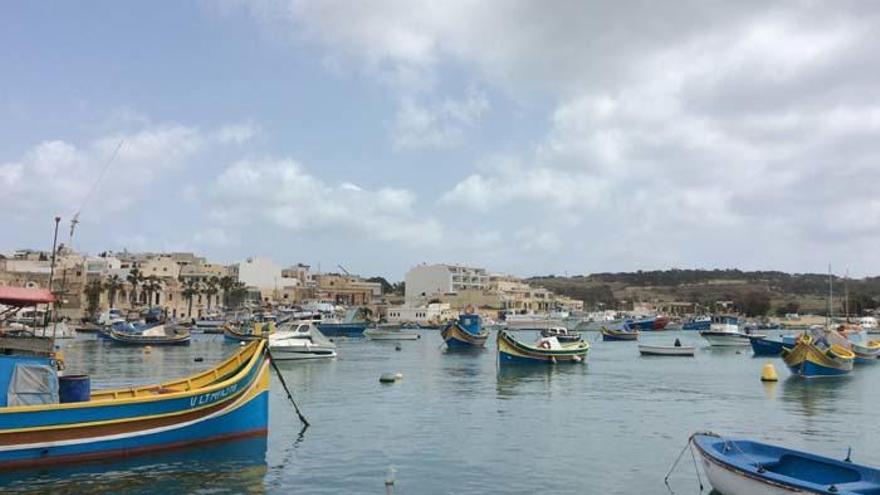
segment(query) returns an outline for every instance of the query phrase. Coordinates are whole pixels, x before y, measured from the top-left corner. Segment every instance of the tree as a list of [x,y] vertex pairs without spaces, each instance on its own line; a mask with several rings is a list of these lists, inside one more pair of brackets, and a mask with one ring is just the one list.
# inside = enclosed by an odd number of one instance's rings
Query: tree
[[182,294],[186,299],[188,303],[188,309],[187,313],[190,318],[192,315],[192,309],[193,297],[200,293],[200,283],[194,279],[190,279],[185,282],[184,287]]
[[393,284],[392,285],[391,293],[402,296],[405,295],[405,288],[406,284],[405,281],[401,281]]
[[114,275],[109,277],[105,285],[108,295],[109,305],[112,310],[115,305],[117,291],[122,287],[123,281],[118,275]]
[[162,289],[163,285],[161,281],[157,276],[151,275],[145,279],[143,284],[148,300],[148,306],[152,307],[154,298],[154,294]]
[[219,291],[219,281],[218,277],[214,276],[208,279],[203,288],[203,292],[207,297],[207,309],[210,313],[211,307],[211,303],[212,297],[216,295]]
[[241,305],[244,299],[248,292],[246,286],[243,282],[238,281],[233,284],[230,291],[229,297],[231,306],[236,309]]
[[130,271],[126,279],[130,283],[132,287],[131,294],[131,302],[133,307],[137,305],[138,298],[138,294],[137,290],[140,283],[144,281],[144,277],[140,270],[135,265]]
[[232,277],[227,275],[219,278],[219,285],[223,292],[223,305],[228,308],[230,304],[229,298],[230,292],[235,285],[237,281]]
[[94,319],[99,308],[100,300],[100,296],[104,288],[104,287],[100,280],[94,279],[87,283],[84,291],[87,301],[87,306],[86,308],[87,314],[90,319]]
[[761,292],[749,290],[734,298],[734,306],[742,313],[749,317],[765,316],[770,308],[770,296],[765,292]]

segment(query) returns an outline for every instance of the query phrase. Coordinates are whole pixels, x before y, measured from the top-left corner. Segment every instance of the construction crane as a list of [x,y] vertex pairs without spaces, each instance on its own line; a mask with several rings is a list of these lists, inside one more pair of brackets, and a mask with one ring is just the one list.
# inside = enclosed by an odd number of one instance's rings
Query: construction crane
[[345,267],[340,264],[337,264],[337,267],[343,271],[346,275],[351,276],[351,274]]

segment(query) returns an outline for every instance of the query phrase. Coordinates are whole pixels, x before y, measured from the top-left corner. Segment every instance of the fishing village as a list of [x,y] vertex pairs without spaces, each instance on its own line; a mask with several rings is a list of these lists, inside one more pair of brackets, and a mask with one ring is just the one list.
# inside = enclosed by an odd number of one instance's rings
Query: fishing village
[[[773,397],[776,386],[800,386],[814,379],[873,373],[880,368],[880,330],[871,309],[850,316],[847,285],[841,288],[844,314],[834,314],[834,276],[828,275],[827,313],[821,316],[786,314],[781,318],[747,317],[742,301],[716,301],[714,313],[686,314],[651,313],[651,304],[632,302],[629,310],[586,308],[582,302],[511,277],[464,265],[422,264],[409,270],[401,284],[360,277],[339,266],[340,273],[313,273],[306,263],[283,268],[266,258],[253,257],[232,265],[213,263],[192,253],[101,253],[95,257],[78,253],[57,241],[60,218],[55,218],[55,243],[51,250],[19,250],[0,258],[0,301],[3,305],[1,370],[6,387],[0,468],[23,470],[46,466],[142,456],[218,442],[264,438],[255,455],[265,457],[266,438],[271,439],[269,393],[288,399],[293,412],[272,411],[287,423],[300,422],[300,439],[308,435],[310,404],[287,383],[305,369],[310,374],[379,349],[404,355],[420,344],[440,357],[494,361],[499,386],[509,373],[541,376],[570,367],[589,369],[591,361],[614,349],[616,359],[637,362],[661,376],[668,362],[723,359],[739,361],[739,367],[757,370],[752,388],[755,395]],[[700,456],[707,480],[723,493],[751,493],[764,483],[779,481],[843,493],[869,493],[847,487],[869,483],[872,472],[845,459],[833,460],[700,432],[688,438],[686,448]],[[193,375],[172,378],[148,366],[125,382],[94,369],[114,355],[150,359],[193,361]],[[406,377],[392,359],[379,376],[362,375],[360,385],[408,386]],[[667,308],[702,308],[698,302],[659,303]],[[389,493],[395,489],[393,468],[384,482]],[[215,359],[203,358],[207,345]],[[579,379],[593,380],[589,371]]]
[[0,494],[224,495],[337,494],[880,495],[880,160],[879,4],[864,1],[724,2],[716,0],[633,1],[211,0],[152,2],[8,0],[0,3],[0,361]]

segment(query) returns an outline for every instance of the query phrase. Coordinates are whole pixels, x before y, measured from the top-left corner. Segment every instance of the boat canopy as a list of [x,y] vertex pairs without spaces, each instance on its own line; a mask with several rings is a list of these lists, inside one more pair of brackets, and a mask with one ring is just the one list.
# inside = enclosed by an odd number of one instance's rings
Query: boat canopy
[[42,289],[15,287],[0,287],[0,304],[11,306],[20,307],[52,303],[55,299],[52,293],[47,289]]

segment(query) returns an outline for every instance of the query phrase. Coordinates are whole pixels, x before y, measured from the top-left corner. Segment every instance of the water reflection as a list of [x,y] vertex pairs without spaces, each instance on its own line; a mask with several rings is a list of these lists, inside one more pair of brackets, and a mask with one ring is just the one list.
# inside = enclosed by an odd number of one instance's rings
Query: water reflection
[[499,365],[497,370],[496,389],[496,394],[499,399],[510,399],[523,394],[552,394],[559,385],[564,385],[571,381],[573,377],[587,374],[587,366],[583,364],[550,365],[540,364],[527,365]]
[[267,437],[257,437],[158,454],[146,455],[114,461],[50,467],[6,473],[0,476],[4,493],[102,494],[123,493],[129,494],[176,493],[209,493],[213,494],[240,493],[263,494],[265,490],[263,481],[267,471],[266,457]]

